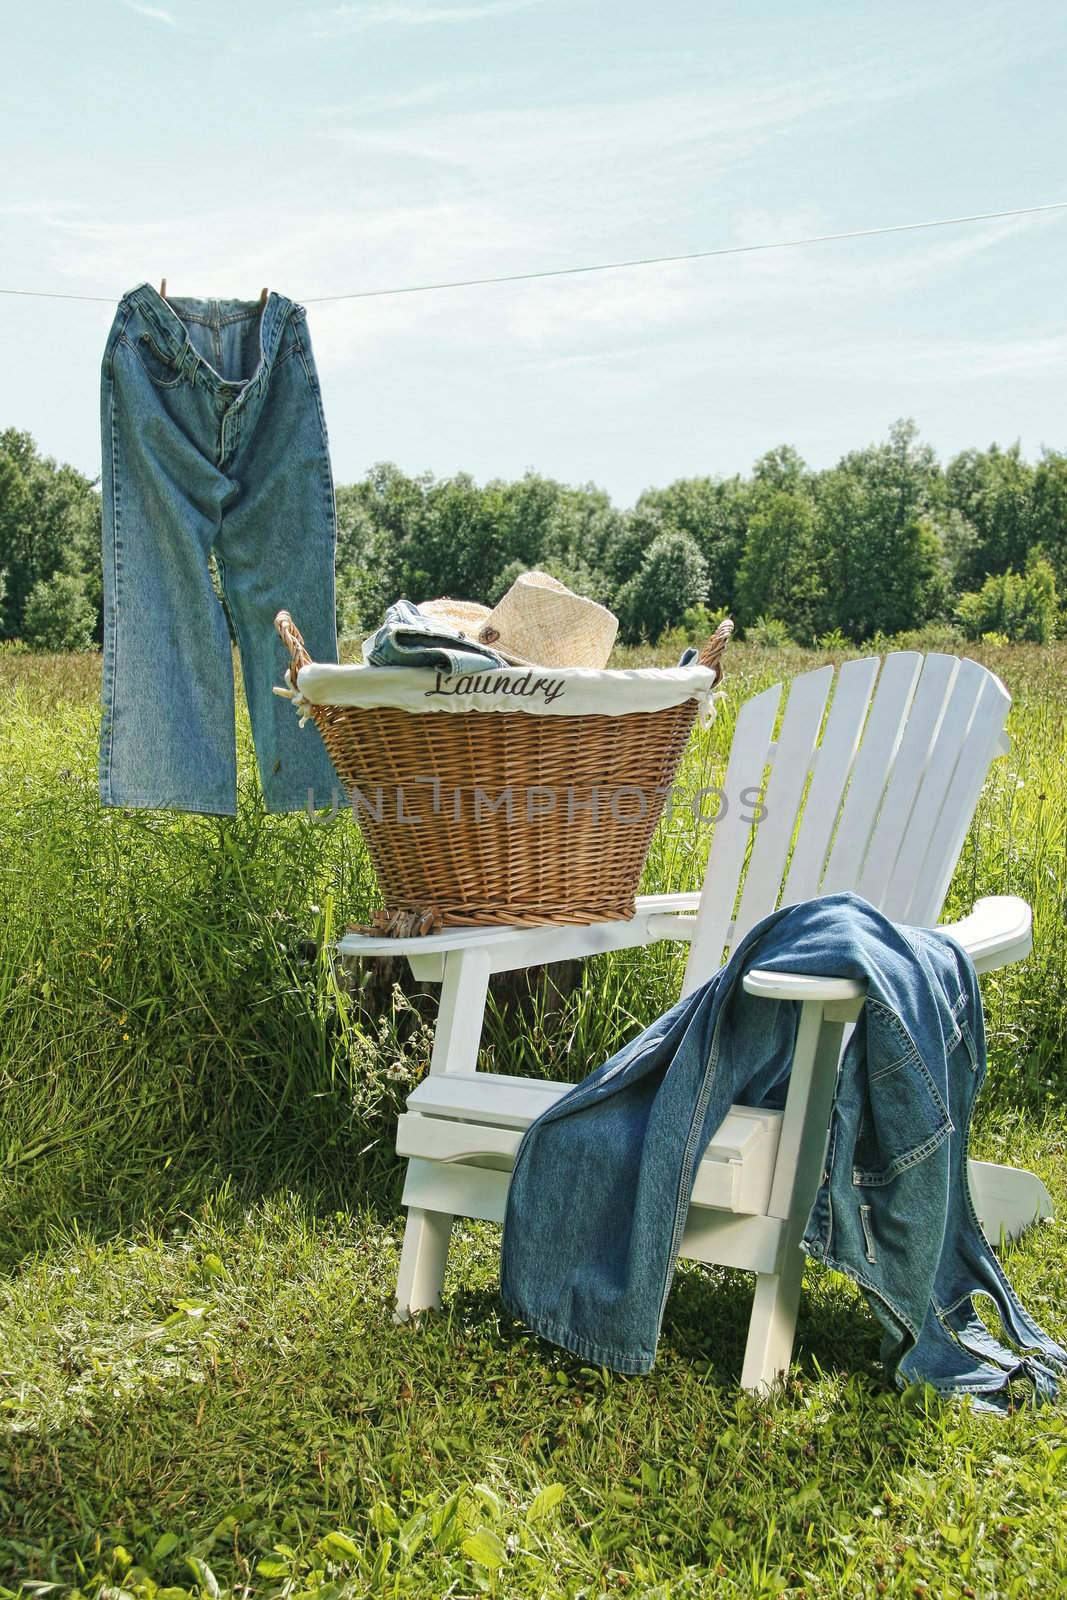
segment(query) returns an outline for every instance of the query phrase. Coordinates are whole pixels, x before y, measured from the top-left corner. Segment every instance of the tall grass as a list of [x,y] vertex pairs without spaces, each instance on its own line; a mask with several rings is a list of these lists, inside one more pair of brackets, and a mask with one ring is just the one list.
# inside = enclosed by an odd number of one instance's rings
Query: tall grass
[[[408,1001],[386,990],[341,987],[323,948],[336,924],[367,914],[376,896],[372,876],[350,817],[314,823],[307,815],[267,816],[257,796],[247,724],[240,727],[242,781],[236,818],[101,810],[96,787],[96,657],[15,658],[0,724],[0,878],[5,886],[0,941],[0,1082],[6,1107],[0,1146],[0,1249],[10,1260],[36,1248],[73,1215],[106,1232],[137,1216],[179,1207],[226,1176],[252,1188],[287,1181],[339,1202],[354,1191],[394,1204],[396,1171],[388,1152],[388,1116],[425,1062],[426,1035]],[[1035,953],[1027,963],[985,980],[992,1058],[990,1098],[1033,1107],[1064,1092],[1067,774],[1063,672],[1067,651],[1019,647],[990,655],[1013,691],[1011,755],[995,764],[953,884],[948,911],[961,911],[982,893],[1019,892],[1035,907]],[[671,947],[598,960],[562,1010],[535,997],[521,1030],[509,1018],[488,1033],[488,1066],[582,1074],[673,997],[678,956]],[[727,696],[715,725],[694,740],[679,782],[690,793],[721,778],[738,704],[771,682],[812,663],[811,655],[740,647],[732,648]],[[698,887],[710,833],[683,806],[656,837],[644,880],[647,889]]]
[[[97,1220],[106,1231],[139,1213],[186,1204],[191,1194],[227,1175],[252,1183],[285,1177],[330,1184],[331,1162],[353,1180],[348,1155],[353,1123],[371,1112],[377,1073],[360,1071],[377,1047],[374,1033],[356,1028],[319,951],[338,905],[359,908],[374,894],[366,859],[349,825],[312,826],[307,816],[268,818],[248,777],[242,782],[237,817],[220,818],[104,810],[98,804],[95,765],[96,705],[89,699],[51,700],[47,676],[43,698],[25,681],[9,695],[0,729],[0,868],[6,888],[0,943],[0,1080],[5,1100],[0,1201],[0,1249],[24,1253],[70,1216]],[[244,772],[251,772],[246,730],[242,730]]]
[[[882,1391],[875,1326],[844,1280],[813,1271],[800,1324],[800,1375],[770,1408],[735,1391],[749,1293],[740,1276],[682,1268],[669,1308],[662,1355],[650,1379],[616,1381],[530,1339],[496,1313],[496,1236],[477,1226],[458,1231],[447,1320],[413,1335],[388,1320],[399,1238],[399,1165],[391,1153],[396,1111],[428,1060],[433,997],[335,971],[324,950],[333,932],[374,905],[375,888],[351,821],[264,815],[242,720],[239,814],[231,819],[100,810],[96,790],[97,658],[10,658],[0,731],[0,1597],[27,1582],[90,1595],[269,1597],[366,1595],[681,1596],[1054,1595],[1067,1556],[1059,1511],[1062,1420],[1047,1412],[997,1425]],[[984,980],[993,1063],[978,1132],[985,1153],[1037,1165],[1063,1203],[1067,1023],[1065,649],[1015,648],[986,656],[1012,690],[1012,753],[991,774],[950,894],[950,914],[986,893],[1018,892],[1034,905],[1036,950],[1025,964]],[[666,946],[592,961],[574,989],[535,989],[517,1024],[514,994],[503,994],[486,1036],[485,1065],[579,1077],[675,995],[679,954]],[[721,777],[736,707],[748,694],[816,663],[814,654],[733,647],[727,699],[714,726],[695,740],[680,781],[690,790]],[[1015,1251],[1010,1270],[1039,1317],[1060,1331],[1063,1225]],[[645,888],[696,888],[709,835],[682,812],[654,841]]]

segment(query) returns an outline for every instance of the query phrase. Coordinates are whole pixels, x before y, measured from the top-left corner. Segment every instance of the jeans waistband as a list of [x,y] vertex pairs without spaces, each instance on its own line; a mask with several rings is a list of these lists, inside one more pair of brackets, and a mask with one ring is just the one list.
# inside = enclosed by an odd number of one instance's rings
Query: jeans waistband
[[[225,390],[253,391],[264,387],[288,318],[303,309],[286,297],[271,290],[260,316],[260,302],[177,297],[174,304],[185,309],[184,319],[150,282],[144,282],[123,295],[121,304],[137,310],[150,324],[161,354],[179,369],[185,368],[190,376],[197,370],[214,385]],[[226,379],[194,348],[188,334],[186,319],[215,327],[258,315],[260,319],[259,334],[260,352],[255,371],[245,383]]]

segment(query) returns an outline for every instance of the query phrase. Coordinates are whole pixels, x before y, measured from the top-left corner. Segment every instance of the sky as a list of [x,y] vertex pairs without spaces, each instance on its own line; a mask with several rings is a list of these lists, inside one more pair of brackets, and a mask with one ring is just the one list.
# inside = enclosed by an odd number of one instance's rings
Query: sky
[[98,474],[100,357],[120,294],[166,275],[171,294],[255,299],[264,284],[307,306],[337,483],[355,482],[378,460],[408,471],[513,478],[529,470],[606,488],[620,505],[680,476],[747,472],[763,451],[788,441],[816,468],[884,436],[894,418],[911,415],[941,454],[1019,439],[1027,456],[1066,445],[1067,211],[928,232],[514,284],[317,303],[350,292],[672,254],[1067,200],[1067,10],[1060,1],[768,0],[371,0],[323,7],[270,0],[38,0],[30,7],[6,2],[0,193],[0,287],[104,296],[101,304],[0,295],[0,425],[30,430],[45,453]]

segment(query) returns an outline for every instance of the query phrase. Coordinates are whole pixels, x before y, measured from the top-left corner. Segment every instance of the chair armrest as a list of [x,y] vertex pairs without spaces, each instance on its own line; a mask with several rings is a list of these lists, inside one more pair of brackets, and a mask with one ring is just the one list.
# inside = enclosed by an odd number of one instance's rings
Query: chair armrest
[[440,979],[444,957],[453,952],[485,951],[491,972],[520,970],[545,963],[580,958],[603,952],[643,946],[667,936],[654,930],[657,923],[684,912],[695,913],[700,897],[699,890],[637,897],[635,915],[631,919],[590,924],[517,927],[454,928],[419,937],[395,938],[347,933],[337,940],[333,948],[341,957],[366,959],[406,957],[417,977],[433,981]]
[[[578,926],[556,925],[537,927],[457,928],[421,937],[391,938],[346,934],[333,947],[341,956],[377,959],[401,956],[409,960],[417,976],[432,981],[440,980],[444,956],[453,951],[485,950],[491,972],[519,970],[549,962],[587,957],[596,953],[644,946],[665,939],[691,940],[696,925],[699,891],[638,896],[633,919]],[[979,899],[971,915],[943,929],[965,948],[979,971],[986,971],[1024,957],[1031,948],[1031,912],[1025,902],[1012,895]],[[743,981],[748,992],[771,998],[854,1001],[864,995],[863,985],[848,979],[752,970]]]
[[1018,896],[1003,895],[983,898],[977,901],[971,913],[957,922],[943,925],[941,931],[948,935],[967,952],[978,972],[990,971],[1025,958],[1032,948],[1032,914],[1030,906]]
[[[1032,913],[1026,902],[1014,896],[997,896],[980,899],[968,916],[954,923],[944,925],[940,928],[967,952],[978,972],[989,971],[1025,957],[1032,947]],[[747,993],[773,999],[814,1000],[828,1003],[857,1001],[865,995],[865,985],[857,980],[771,971],[755,968],[744,977],[743,985]]]
[[746,993],[767,998],[806,1002],[814,1000],[827,1003],[862,1001],[866,995],[866,984],[860,980],[839,977],[810,975],[757,969],[749,970],[742,981]]

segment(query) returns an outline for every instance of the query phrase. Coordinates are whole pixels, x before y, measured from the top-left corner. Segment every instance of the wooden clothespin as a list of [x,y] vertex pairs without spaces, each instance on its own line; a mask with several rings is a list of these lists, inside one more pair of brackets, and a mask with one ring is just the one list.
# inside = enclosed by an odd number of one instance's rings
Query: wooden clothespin
[[262,287],[259,305],[261,310],[266,307],[268,296],[268,287]]
[[159,292],[162,299],[166,300],[167,282],[166,277],[162,277],[160,284],[160,288]]

